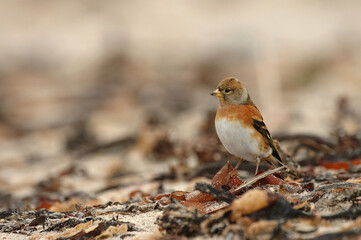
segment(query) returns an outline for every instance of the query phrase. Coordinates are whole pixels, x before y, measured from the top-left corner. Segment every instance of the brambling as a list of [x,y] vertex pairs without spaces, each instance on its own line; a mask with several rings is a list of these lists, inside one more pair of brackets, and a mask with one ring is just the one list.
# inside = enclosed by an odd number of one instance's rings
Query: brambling
[[260,112],[252,101],[247,90],[241,82],[235,78],[231,77],[222,80],[218,85],[217,89],[212,92],[211,95],[219,98],[219,107],[216,114],[215,124],[217,135],[227,151],[241,159],[237,165],[236,169],[243,160],[254,162],[257,162],[256,171],[256,175],[258,172],[259,164],[261,160],[265,160],[272,165],[277,166],[282,166],[283,163],[277,148],[264,122]]

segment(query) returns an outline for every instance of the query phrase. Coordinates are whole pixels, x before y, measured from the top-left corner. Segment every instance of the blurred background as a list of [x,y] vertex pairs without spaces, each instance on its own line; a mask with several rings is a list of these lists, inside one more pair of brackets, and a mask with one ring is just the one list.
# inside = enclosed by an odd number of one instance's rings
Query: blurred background
[[[12,208],[24,205],[11,205],[8,200],[21,199],[35,193],[84,191],[94,193],[111,182],[114,176],[141,176],[146,179],[146,173],[165,171],[182,158],[188,166],[196,166],[201,154],[189,150],[200,144],[205,148],[215,144],[200,140],[201,133],[208,130],[219,102],[209,95],[221,79],[230,76],[237,77],[245,84],[272,134],[289,133],[310,133],[328,137],[333,126],[338,99],[346,99],[357,116],[361,111],[361,3],[357,1],[281,1],[264,2],[244,1],[110,1],[56,1],[38,0],[34,1],[0,1],[0,190],[3,208]],[[350,124],[350,129],[358,129],[358,125]],[[70,177],[53,180],[65,175]]]

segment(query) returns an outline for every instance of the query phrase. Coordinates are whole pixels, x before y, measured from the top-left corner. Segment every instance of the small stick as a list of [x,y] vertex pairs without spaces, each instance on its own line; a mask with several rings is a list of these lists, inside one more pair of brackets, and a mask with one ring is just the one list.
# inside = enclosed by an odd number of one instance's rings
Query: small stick
[[261,179],[267,176],[280,171],[288,166],[284,165],[283,166],[270,170],[259,175],[255,176],[250,180],[249,181],[244,183],[235,189],[236,190],[230,191],[232,194],[236,194],[236,193],[240,192],[241,189],[251,185],[260,179]]

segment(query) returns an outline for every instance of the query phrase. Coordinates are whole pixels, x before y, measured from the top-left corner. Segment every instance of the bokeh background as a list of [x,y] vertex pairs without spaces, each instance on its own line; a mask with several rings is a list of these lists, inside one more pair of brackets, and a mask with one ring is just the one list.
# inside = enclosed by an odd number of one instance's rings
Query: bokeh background
[[[114,179],[114,175],[145,180],[148,173],[164,171],[177,162],[181,151],[175,147],[173,156],[162,161],[159,155],[150,159],[147,154],[151,152],[157,139],[162,139],[163,154],[167,155],[166,149],[175,142],[189,149],[200,143],[198,136],[204,123],[217,108],[218,102],[209,95],[221,79],[230,76],[238,77],[247,87],[254,101],[261,111],[272,134],[287,133],[310,133],[328,137],[333,125],[338,99],[346,99],[357,116],[361,111],[361,3],[357,1],[227,1],[113,1],[109,0],[65,1],[36,0],[32,1],[0,1],[0,189],[3,209],[24,206],[9,200],[22,199],[36,193],[74,191],[96,192]],[[197,166],[197,155],[187,154],[186,166]],[[109,149],[114,146],[113,150],[79,157],[78,152]],[[53,180],[62,174],[72,176],[58,181]],[[350,124],[350,128],[359,128],[354,125]]]

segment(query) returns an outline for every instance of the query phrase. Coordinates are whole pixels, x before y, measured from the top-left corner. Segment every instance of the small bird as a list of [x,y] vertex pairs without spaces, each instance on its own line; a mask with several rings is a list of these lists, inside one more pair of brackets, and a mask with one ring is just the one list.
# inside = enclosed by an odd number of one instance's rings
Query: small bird
[[284,165],[277,148],[264,122],[260,112],[252,101],[247,90],[241,82],[237,78],[229,77],[222,80],[218,85],[217,89],[212,92],[211,95],[219,98],[219,102],[220,104],[216,114],[215,124],[217,135],[227,151],[241,159],[235,169],[237,169],[241,162],[245,160],[257,163],[255,176],[258,172],[259,165],[261,160],[265,160],[275,167]]

